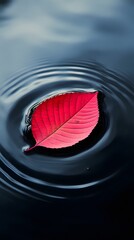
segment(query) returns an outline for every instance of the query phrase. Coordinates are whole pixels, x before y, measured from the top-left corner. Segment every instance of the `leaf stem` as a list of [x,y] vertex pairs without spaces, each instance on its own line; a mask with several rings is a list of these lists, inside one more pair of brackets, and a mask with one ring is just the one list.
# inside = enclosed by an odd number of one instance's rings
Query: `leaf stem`
[[28,148],[25,150],[24,151],[24,152],[28,152],[34,149],[37,145],[33,145],[35,146]]

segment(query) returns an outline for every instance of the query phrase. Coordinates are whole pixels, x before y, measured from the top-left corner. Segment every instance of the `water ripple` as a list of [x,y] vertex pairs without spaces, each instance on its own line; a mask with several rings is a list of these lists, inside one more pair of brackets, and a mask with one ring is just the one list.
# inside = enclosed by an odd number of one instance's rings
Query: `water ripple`
[[[126,135],[132,136],[133,128],[132,119],[128,117],[128,112],[132,114],[134,113],[132,102],[134,87],[122,76],[111,71],[96,63],[82,62],[74,62],[70,61],[70,63],[55,65],[50,65],[47,63],[42,63],[38,66],[32,69],[22,72],[18,75],[13,77],[1,87],[0,93],[1,99],[0,107],[2,114],[0,117],[0,129],[1,133],[0,144],[0,151],[2,183],[4,187],[28,196],[45,200],[56,199],[62,199],[79,198],[89,196],[94,192],[95,194],[102,185],[108,185],[113,179],[119,173],[126,163],[127,155],[125,151],[125,144],[129,145],[126,141]],[[30,115],[33,108],[44,99],[59,93],[73,91],[86,91],[90,89],[95,89],[99,91],[99,106],[101,114],[98,126],[93,132],[90,137],[75,146],[62,150],[56,150],[41,148],[36,150],[32,153],[26,155],[23,151],[24,146],[31,144],[33,140],[30,135],[27,135],[27,130],[28,124],[27,120]],[[129,149],[129,157],[133,151],[130,145]]]

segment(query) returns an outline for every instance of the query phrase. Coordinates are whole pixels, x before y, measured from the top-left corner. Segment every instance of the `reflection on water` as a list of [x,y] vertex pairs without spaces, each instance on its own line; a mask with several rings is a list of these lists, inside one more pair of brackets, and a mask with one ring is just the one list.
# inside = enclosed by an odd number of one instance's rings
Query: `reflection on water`
[[106,66],[124,73],[131,74],[132,72],[132,61],[134,61],[133,52],[133,37],[134,39],[133,12],[134,6],[133,1],[121,0],[112,0],[108,1],[104,0],[96,1],[85,0],[62,1],[56,1],[52,0],[48,1],[18,0],[20,1],[1,1],[9,4],[5,5],[1,5],[0,15],[4,20],[0,22],[0,43],[1,55],[0,59],[1,71],[0,73],[1,81],[8,78],[10,74],[12,74],[28,64],[33,64],[38,59],[56,58],[58,62],[68,58],[78,58],[82,56],[84,59],[89,58],[90,60],[94,60]]
[[[133,149],[132,144],[134,138],[132,134],[134,127],[132,119],[134,115],[133,106],[132,107],[134,85],[133,81],[134,73],[133,69],[134,59],[134,27],[133,23],[134,7],[133,1],[121,0],[100,1],[80,0],[52,0],[48,1],[44,0],[35,1],[31,0],[7,1],[0,1],[0,87],[0,110],[1,114],[0,119],[2,138],[0,138],[2,181],[4,187],[29,195],[33,197],[38,197],[42,199],[57,198],[67,199],[88,196],[97,190],[91,187],[108,181],[120,172],[124,166],[132,164]],[[48,150],[41,152],[36,151],[33,155],[27,156],[22,152],[22,147],[27,143],[21,125],[25,115],[32,105],[43,98],[55,93],[74,90],[84,90],[90,88],[94,88],[100,91],[104,98],[100,105],[103,117],[102,116],[101,128],[96,130],[97,139],[93,139],[93,144],[92,146],[86,141],[77,148],[70,148],[69,152],[52,152]],[[105,125],[102,131],[103,124]]]

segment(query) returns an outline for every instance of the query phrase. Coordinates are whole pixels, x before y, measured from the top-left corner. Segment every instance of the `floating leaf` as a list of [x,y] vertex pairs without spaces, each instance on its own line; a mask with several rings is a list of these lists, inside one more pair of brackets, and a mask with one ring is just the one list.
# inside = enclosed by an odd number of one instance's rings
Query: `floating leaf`
[[88,137],[97,124],[99,117],[98,102],[97,98],[98,92],[90,93],[92,92],[75,92],[73,93],[69,93],[58,95],[46,100],[39,105],[37,107],[34,111],[32,115],[31,124],[31,129],[33,136],[36,141],[36,145],[26,150],[26,152],[36,147],[40,146],[48,148],[62,148],[71,146]]

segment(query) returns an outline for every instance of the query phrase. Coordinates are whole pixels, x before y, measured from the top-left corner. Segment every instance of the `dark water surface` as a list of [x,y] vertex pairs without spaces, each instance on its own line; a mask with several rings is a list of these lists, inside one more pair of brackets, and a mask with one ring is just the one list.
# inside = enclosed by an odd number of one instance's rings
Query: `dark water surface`
[[[0,202],[1,210],[1,239],[49,239],[51,229],[46,224],[51,223],[74,223],[85,224],[85,233],[89,235],[90,239],[96,239],[104,234],[103,228],[105,225],[105,233],[109,234],[108,239],[121,234],[120,228],[124,228],[127,234],[132,223],[131,218],[133,214],[134,174],[134,56],[134,1],[126,0],[102,0],[98,1],[82,0],[63,1],[45,0],[35,1],[30,0],[6,1],[2,0],[0,4],[0,152],[1,186],[1,198]],[[27,134],[27,128],[29,124],[27,116],[31,113],[31,109],[39,102],[46,98],[63,92],[78,91],[86,91],[90,89],[96,89],[99,93],[99,101],[100,117],[98,125],[89,137],[73,147],[57,150],[39,148],[28,154],[24,153],[24,147],[34,144],[31,136]],[[63,240],[71,238],[65,233],[69,232],[67,227],[53,229],[53,233],[61,232]],[[73,228],[73,232],[78,236],[80,230]],[[110,236],[112,225],[116,225]],[[24,226],[26,232],[22,232]],[[98,232],[94,231],[98,227]]]

